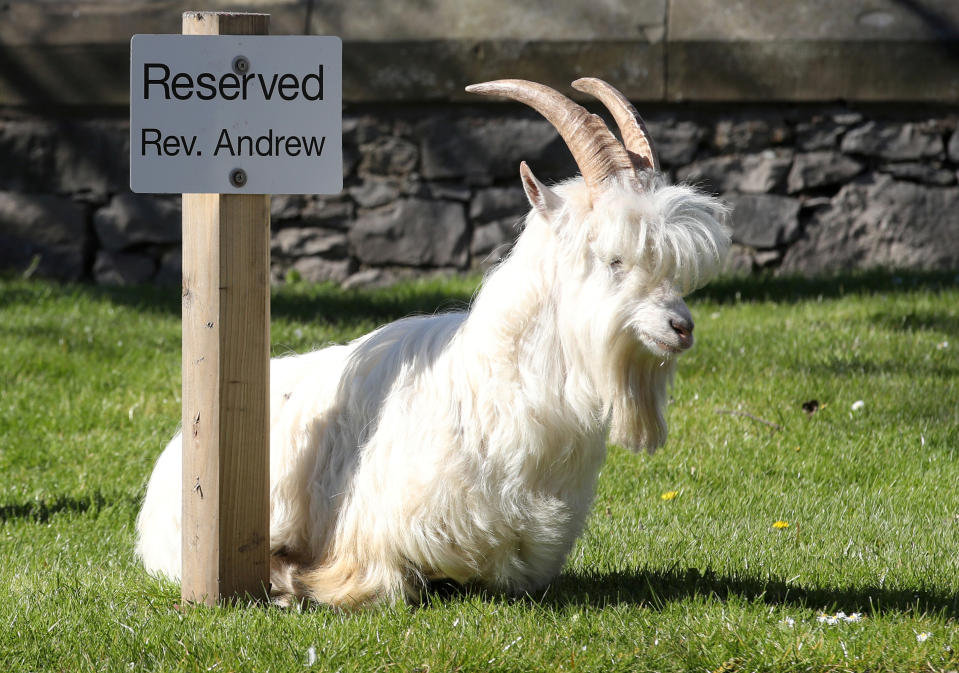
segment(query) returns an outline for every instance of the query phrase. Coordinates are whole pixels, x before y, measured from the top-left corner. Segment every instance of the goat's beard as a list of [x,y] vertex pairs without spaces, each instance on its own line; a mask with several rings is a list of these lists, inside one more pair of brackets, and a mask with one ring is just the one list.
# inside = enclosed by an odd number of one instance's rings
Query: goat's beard
[[610,404],[611,419],[610,440],[614,443],[636,452],[645,448],[650,454],[665,443],[667,434],[665,411],[669,386],[675,372],[676,356],[654,356],[642,343],[636,341],[629,345],[623,344],[612,352],[609,372],[611,377]]

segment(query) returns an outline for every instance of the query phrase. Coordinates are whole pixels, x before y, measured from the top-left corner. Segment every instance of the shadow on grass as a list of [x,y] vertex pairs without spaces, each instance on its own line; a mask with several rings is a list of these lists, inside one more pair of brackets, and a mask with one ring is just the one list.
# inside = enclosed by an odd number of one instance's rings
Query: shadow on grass
[[421,607],[469,595],[517,601],[552,610],[583,607],[604,608],[616,605],[634,605],[661,611],[672,603],[692,598],[699,598],[724,602],[735,597],[751,602],[758,601],[771,606],[787,606],[833,613],[841,610],[848,614],[859,612],[864,614],[907,613],[914,615],[940,614],[947,618],[959,618],[959,596],[922,589],[872,586],[808,588],[791,584],[781,578],[765,579],[731,576],[695,569],[673,569],[646,572],[578,573],[566,572],[542,591],[520,597],[511,597],[472,587],[464,587],[445,581],[431,583],[428,593],[423,597]]
[[540,595],[532,595],[526,599],[543,606],[560,607],[568,605],[602,607],[623,603],[644,605],[654,609],[662,609],[670,603],[689,598],[704,598],[725,601],[735,596],[748,601],[760,601],[769,605],[792,606],[815,610],[857,612],[866,614],[900,612],[915,614],[936,613],[952,618],[959,616],[959,596],[918,588],[868,586],[811,588],[794,585],[780,578],[765,579],[723,575],[709,570],[685,569],[645,572],[617,572],[605,574],[575,574],[565,573]]
[[844,354],[820,363],[808,363],[797,360],[793,369],[815,377],[833,376],[884,377],[892,375],[904,375],[927,381],[948,380],[959,378],[959,368],[928,360],[916,360],[885,358],[881,359],[868,359]]
[[42,524],[49,522],[56,514],[96,516],[106,508],[120,504],[135,508],[140,504],[140,498],[126,495],[106,495],[98,491],[93,493],[77,497],[73,496],[61,495],[51,498],[38,499],[17,503],[0,504],[0,524],[19,520]]
[[953,336],[959,336],[959,312],[946,314],[927,310],[915,309],[904,313],[886,312],[875,313],[869,317],[870,322],[879,327],[893,331],[914,332],[935,332],[947,334]]
[[956,271],[900,272],[878,270],[808,278],[799,276],[777,276],[765,275],[741,278],[733,277],[719,279],[694,293],[691,299],[727,303],[733,303],[741,301],[769,301],[788,303],[820,298],[830,299],[853,295],[888,294],[903,294],[919,292],[931,292],[959,288],[959,275]]
[[[478,276],[448,281],[434,279],[402,282],[390,288],[345,290],[330,284],[315,285],[302,283],[274,288],[271,301],[271,317],[301,322],[319,321],[333,323],[367,321],[385,323],[407,316],[461,310],[467,307],[479,282]],[[15,281],[9,284],[0,284],[0,309],[36,305],[49,298],[83,297],[92,300],[128,307],[144,313],[179,315],[181,311],[181,296],[178,288],[149,286],[119,287],[84,285],[61,285],[49,281],[29,282]]]
[[299,322],[319,321],[333,323],[360,321],[368,321],[380,324],[393,321],[411,315],[426,315],[467,309],[473,295],[475,283],[456,283],[455,289],[450,289],[437,282],[428,282],[421,284],[413,283],[377,290],[359,290],[347,291],[331,286],[307,286],[300,288],[282,289],[273,294],[271,305],[271,316]]

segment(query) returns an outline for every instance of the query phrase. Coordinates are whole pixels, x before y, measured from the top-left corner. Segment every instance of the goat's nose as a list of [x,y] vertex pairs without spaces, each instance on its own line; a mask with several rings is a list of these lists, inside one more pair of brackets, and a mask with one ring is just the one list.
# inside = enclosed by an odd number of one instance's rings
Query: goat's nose
[[692,340],[692,334],[694,327],[693,321],[685,318],[673,318],[669,320],[669,324],[679,337],[681,342],[685,346],[690,345]]

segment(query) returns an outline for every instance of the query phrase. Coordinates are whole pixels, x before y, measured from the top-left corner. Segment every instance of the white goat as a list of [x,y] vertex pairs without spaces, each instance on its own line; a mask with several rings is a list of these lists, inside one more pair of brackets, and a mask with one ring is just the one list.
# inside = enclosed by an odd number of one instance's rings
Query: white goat
[[[534,590],[557,576],[586,519],[608,439],[624,446],[652,450],[665,442],[664,405],[677,354],[692,346],[693,319],[681,295],[706,281],[716,271],[729,243],[723,204],[687,186],[669,186],[662,177],[639,115],[620,93],[601,80],[583,78],[573,85],[599,98],[613,113],[625,141],[620,145],[600,118],[548,87],[519,80],[504,80],[468,87],[469,91],[510,97],[534,107],[558,128],[583,175],[551,188],[538,181],[524,162],[519,169],[532,209],[513,251],[486,279],[469,312],[403,319],[349,343],[271,362],[271,514],[272,584],[278,598],[303,597],[345,608],[417,596],[427,580],[442,578],[514,592]],[[137,524],[137,551],[149,572],[180,577],[181,440],[177,434],[158,459]]]

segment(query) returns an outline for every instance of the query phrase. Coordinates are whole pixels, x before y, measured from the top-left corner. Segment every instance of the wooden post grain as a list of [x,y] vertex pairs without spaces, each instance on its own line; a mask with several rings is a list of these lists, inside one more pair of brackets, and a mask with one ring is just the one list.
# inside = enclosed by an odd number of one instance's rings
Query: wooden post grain
[[[183,397],[182,600],[212,604],[250,596],[263,598],[269,583],[269,404],[270,282],[269,274],[270,196],[243,194],[183,194],[182,209],[183,239],[182,327],[183,339]],[[187,11],[183,16],[183,35],[268,34],[269,15]]]

